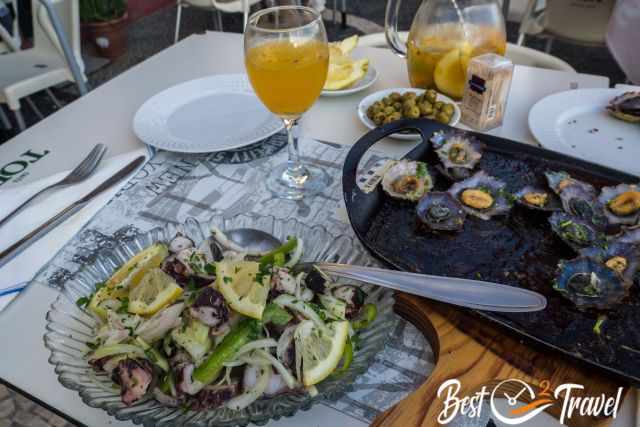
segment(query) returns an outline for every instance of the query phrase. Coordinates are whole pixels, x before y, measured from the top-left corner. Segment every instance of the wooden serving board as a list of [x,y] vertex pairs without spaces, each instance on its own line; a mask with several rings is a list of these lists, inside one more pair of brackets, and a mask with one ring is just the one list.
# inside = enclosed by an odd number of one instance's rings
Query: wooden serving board
[[[588,396],[599,396],[602,392],[607,396],[615,396],[621,384],[594,369],[577,366],[576,362],[567,357],[548,350],[542,351],[533,348],[503,331],[496,325],[453,307],[399,292],[396,296],[396,311],[417,327],[425,336],[432,346],[437,365],[424,384],[406,398],[379,416],[371,425],[378,427],[387,426],[438,426],[437,418],[443,407],[443,402],[437,395],[438,388],[445,380],[456,378],[463,384],[458,396],[471,395],[486,385],[489,392],[501,381],[507,379],[520,379],[531,385],[539,396],[541,380],[549,380],[551,392],[560,384],[569,383],[583,384]],[[610,425],[610,419],[597,419],[590,417],[578,418],[574,416],[568,422],[569,426],[602,427]],[[555,404],[548,409],[550,414],[559,419],[561,404]],[[579,392],[572,392],[578,397]],[[623,395],[628,391],[625,387]]]

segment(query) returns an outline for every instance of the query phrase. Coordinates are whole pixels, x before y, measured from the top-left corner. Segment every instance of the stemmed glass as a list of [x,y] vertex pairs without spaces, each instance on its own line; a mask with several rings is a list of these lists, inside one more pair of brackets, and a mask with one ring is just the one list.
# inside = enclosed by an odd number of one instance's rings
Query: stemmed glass
[[298,200],[321,191],[329,184],[329,177],[321,168],[308,164],[303,164],[300,159],[297,134],[295,127],[302,114],[310,108],[319,96],[326,80],[329,55],[326,32],[320,14],[313,9],[301,6],[279,6],[258,11],[250,17],[245,30],[244,41],[245,64],[251,85],[259,98],[268,109],[282,119],[288,135],[288,162],[273,169],[268,176],[266,183],[269,190],[279,197]]

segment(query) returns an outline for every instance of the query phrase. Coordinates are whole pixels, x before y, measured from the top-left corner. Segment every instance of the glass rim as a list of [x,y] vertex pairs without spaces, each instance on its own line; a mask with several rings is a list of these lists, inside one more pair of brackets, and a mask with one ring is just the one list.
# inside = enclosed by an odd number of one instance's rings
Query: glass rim
[[[253,30],[269,33],[284,33],[302,29],[314,25],[318,20],[322,22],[322,15],[315,9],[307,6],[295,5],[283,5],[281,6],[276,6],[260,10],[252,14],[247,21],[247,27]],[[279,29],[263,28],[256,25],[256,21],[262,16],[282,10],[298,10],[308,12],[314,16],[314,20],[303,25],[287,28]]]

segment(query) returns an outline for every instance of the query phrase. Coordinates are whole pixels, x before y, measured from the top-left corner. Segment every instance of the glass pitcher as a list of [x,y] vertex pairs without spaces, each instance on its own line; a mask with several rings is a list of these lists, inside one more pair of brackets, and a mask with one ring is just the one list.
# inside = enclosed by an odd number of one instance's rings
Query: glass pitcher
[[409,79],[412,86],[427,89],[433,88],[455,99],[461,99],[465,85],[467,65],[472,57],[486,53],[493,53],[504,55],[506,48],[506,37],[504,17],[497,0],[423,0],[413,20],[406,45],[401,41],[397,31],[398,16],[401,0],[388,0],[385,21],[385,29],[387,41],[393,51],[402,57],[406,57]]

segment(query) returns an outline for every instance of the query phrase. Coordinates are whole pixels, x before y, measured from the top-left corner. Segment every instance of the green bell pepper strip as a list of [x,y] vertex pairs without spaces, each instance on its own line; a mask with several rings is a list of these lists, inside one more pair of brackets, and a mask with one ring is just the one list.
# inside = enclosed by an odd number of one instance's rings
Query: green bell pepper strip
[[286,243],[266,254],[260,258],[259,263],[262,265],[275,264],[276,259],[276,255],[280,255],[277,257],[285,256],[293,251],[296,247],[298,243],[298,239],[294,237],[288,239]]
[[359,330],[367,328],[375,319],[377,316],[377,309],[375,304],[368,303],[370,304],[365,304],[362,308],[358,318],[352,321],[351,324],[354,330]]
[[233,359],[240,348],[255,338],[259,329],[258,322],[252,319],[245,319],[239,323],[226,335],[222,341],[205,360],[202,364],[195,369],[193,373],[193,378],[198,381],[205,384],[209,384],[215,380],[219,375],[223,368],[223,364]]
[[341,375],[348,370],[353,360],[353,346],[350,338],[348,338],[346,342],[342,357],[342,365],[334,371],[333,375]]

